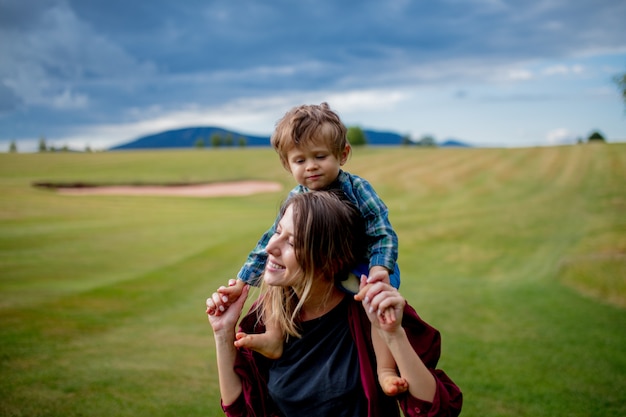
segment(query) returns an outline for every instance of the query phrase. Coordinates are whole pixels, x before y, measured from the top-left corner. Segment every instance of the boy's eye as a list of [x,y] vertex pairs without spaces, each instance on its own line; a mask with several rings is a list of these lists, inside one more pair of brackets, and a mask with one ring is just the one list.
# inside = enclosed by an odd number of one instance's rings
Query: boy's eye
[[324,159],[328,156],[324,154],[319,154],[321,155],[317,155],[316,158],[319,159]]

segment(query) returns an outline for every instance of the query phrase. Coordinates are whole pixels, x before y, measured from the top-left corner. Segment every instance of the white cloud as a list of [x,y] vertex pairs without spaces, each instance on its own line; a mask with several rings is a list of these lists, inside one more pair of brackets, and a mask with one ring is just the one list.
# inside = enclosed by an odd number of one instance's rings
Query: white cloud
[[569,67],[568,67],[564,65],[555,65],[557,66],[552,66],[547,68],[543,70],[543,74],[550,76],[551,75],[564,74],[568,74],[570,71]]
[[513,70],[508,71],[508,77],[510,80],[514,80],[516,81],[520,80],[522,81],[529,80],[533,78],[533,74],[531,71],[524,69],[517,69]]
[[584,67],[578,64],[572,65],[568,65],[562,64],[560,65],[556,65],[550,66],[544,69],[542,73],[547,76],[559,75],[580,74],[584,72]]
[[568,129],[564,128],[557,128],[550,131],[546,133],[546,142],[550,145],[555,145],[571,143],[575,143],[575,135],[571,133]]
[[77,93],[72,92],[71,89],[67,88],[63,92],[52,99],[52,104],[54,108],[61,109],[82,109],[87,107],[89,101],[87,96],[83,94]]
[[368,90],[359,90],[342,93],[324,92],[285,95],[259,99],[259,98],[238,99],[218,107],[208,107],[197,105],[189,105],[174,111],[167,111],[158,106],[154,106],[147,109],[132,109],[129,114],[135,121],[124,123],[94,125],[76,130],[71,134],[56,138],[53,142],[55,146],[67,145],[76,149],[81,149],[88,145],[94,149],[103,149],[133,140],[142,136],[169,130],[194,126],[216,126],[236,130],[242,133],[258,135],[270,135],[277,121],[291,107],[302,104],[318,104],[325,101],[345,120],[347,116],[357,114],[362,111],[388,111],[408,98],[408,94],[398,91]]

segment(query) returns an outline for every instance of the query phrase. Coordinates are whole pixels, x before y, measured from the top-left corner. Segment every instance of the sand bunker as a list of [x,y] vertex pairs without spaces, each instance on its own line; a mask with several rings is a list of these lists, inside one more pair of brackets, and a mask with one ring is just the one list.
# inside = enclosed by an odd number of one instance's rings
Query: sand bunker
[[281,191],[283,187],[280,183],[261,181],[240,181],[236,182],[164,186],[144,185],[132,185],[81,187],[58,187],[57,192],[61,194],[72,195],[131,195],[154,196],[173,196],[196,197],[244,196],[255,194]]

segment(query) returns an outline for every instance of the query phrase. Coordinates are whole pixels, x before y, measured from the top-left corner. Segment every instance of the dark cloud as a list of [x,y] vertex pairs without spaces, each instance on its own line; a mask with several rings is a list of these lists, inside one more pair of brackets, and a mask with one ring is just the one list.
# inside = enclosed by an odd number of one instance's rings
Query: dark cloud
[[466,82],[489,77],[494,66],[548,57],[555,58],[597,53],[601,51],[625,51],[624,23],[626,2],[607,0],[592,1],[574,0],[503,1],[499,0],[387,1],[253,1],[154,0],[150,1],[102,0],[0,0],[0,110],[6,115],[0,122],[4,131],[17,130],[10,113],[22,117],[28,109],[49,110],[49,121],[58,120],[58,112],[70,112],[79,123],[122,119],[131,109],[157,105],[165,109],[190,104],[213,104],[241,97],[252,97],[289,91],[308,91],[320,89],[384,88],[391,86],[453,81]]
[[0,115],[9,113],[14,111],[18,109],[21,103],[21,101],[13,91],[2,83],[0,83]]

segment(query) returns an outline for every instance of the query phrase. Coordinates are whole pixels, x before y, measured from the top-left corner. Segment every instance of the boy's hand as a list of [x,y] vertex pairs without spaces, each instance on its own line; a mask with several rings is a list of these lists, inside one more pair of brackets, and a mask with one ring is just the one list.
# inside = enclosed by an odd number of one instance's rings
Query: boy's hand
[[379,282],[383,282],[387,284],[390,284],[389,270],[382,266],[373,266],[369,271],[369,275],[367,281],[368,284]]
[[234,301],[238,300],[243,290],[245,283],[241,280],[230,279],[228,282],[228,286],[220,286],[217,290],[207,302],[207,314],[220,316]]

